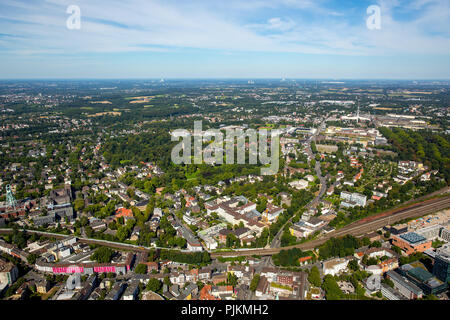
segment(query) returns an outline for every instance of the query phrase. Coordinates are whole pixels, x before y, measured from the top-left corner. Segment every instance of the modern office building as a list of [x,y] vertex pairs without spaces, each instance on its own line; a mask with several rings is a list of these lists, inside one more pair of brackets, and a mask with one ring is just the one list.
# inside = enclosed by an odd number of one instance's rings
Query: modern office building
[[392,235],[392,244],[402,249],[402,251],[408,255],[419,252],[423,252],[431,248],[432,244],[432,240],[427,240],[425,237],[414,232],[410,232],[397,235]]
[[441,229],[441,232],[440,237],[445,241],[450,242],[450,229],[447,225],[447,227]]
[[397,290],[404,296],[408,299],[417,299],[422,297],[423,296],[423,292],[420,288],[397,272],[395,271],[388,271],[386,274],[387,278],[391,280],[394,284],[394,288]]
[[437,225],[432,225],[427,227],[416,230],[416,233],[425,237],[426,239],[431,240],[437,239],[440,235],[443,228],[443,226],[436,224]]
[[406,224],[399,224],[401,225],[389,226],[384,227],[384,230],[389,231],[391,234],[396,235],[404,233],[408,231],[408,225]]
[[433,274],[440,280],[446,283],[450,282],[450,246],[448,243],[447,245],[438,250],[437,250],[436,254],[434,258],[435,260],[433,268]]
[[407,300],[405,296],[404,296],[398,291],[393,288],[392,288],[385,284],[381,284],[381,294],[389,300]]
[[401,274],[420,288],[421,288],[424,293],[428,295],[431,294],[438,294],[444,292],[447,288],[447,284],[437,278],[432,274],[426,270],[425,266],[417,261],[410,264],[405,264],[399,268],[399,273]]

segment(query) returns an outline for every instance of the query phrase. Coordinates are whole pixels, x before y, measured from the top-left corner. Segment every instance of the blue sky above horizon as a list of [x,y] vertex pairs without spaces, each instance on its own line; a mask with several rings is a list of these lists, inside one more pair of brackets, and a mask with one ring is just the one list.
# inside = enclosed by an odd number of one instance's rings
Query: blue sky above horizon
[[[388,79],[450,79],[450,0],[229,0],[225,1],[213,0],[20,0],[1,0],[0,5],[0,79],[23,78],[279,78]],[[381,7],[381,30],[370,30],[366,27],[367,9],[371,4]],[[81,10],[81,30],[69,30],[66,26],[67,15],[66,10],[69,5],[77,5]]]

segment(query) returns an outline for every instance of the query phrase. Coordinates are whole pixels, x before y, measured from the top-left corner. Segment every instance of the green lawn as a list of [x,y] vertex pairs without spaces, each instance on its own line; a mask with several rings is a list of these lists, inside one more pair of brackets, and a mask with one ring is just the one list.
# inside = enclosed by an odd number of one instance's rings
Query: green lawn
[[188,181],[189,180],[197,179],[199,174],[200,174],[200,172],[198,169],[196,172],[188,174],[186,171],[185,176]]

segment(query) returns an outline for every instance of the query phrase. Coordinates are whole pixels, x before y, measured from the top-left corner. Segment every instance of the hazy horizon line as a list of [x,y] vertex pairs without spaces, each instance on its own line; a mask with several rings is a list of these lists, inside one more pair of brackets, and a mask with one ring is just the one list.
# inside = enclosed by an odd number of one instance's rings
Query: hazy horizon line
[[127,77],[95,78],[72,78],[54,77],[50,78],[40,77],[35,78],[0,78],[0,81],[53,81],[57,80],[61,81],[76,80],[147,80],[158,81],[165,80],[163,81],[180,80],[246,80],[250,81],[259,80],[276,80],[283,81],[281,80],[290,81],[302,80],[319,81],[330,81],[334,82],[341,81],[350,81],[354,80],[361,81],[450,81],[450,78],[300,78],[268,77],[166,77]]

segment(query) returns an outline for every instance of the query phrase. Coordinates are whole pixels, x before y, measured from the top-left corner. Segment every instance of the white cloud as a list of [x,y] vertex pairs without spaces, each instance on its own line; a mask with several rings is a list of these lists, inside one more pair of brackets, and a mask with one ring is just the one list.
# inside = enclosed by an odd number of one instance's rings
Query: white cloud
[[269,27],[267,28],[272,29],[283,31],[286,31],[291,29],[295,26],[295,22],[290,19],[286,19],[286,20],[279,18],[272,18],[268,20]]
[[[67,17],[65,10],[74,0],[48,0],[37,5],[31,5],[26,2],[4,0],[1,5],[15,8],[13,15],[3,10],[0,16],[4,21],[0,22],[1,32],[19,35],[25,38],[2,38],[0,46],[24,54],[113,52],[178,50],[182,48],[193,48],[225,51],[290,52],[321,54],[365,55],[418,54],[427,53],[450,54],[450,45],[448,35],[450,17],[448,1],[440,0],[416,0],[407,8],[401,1],[379,0],[382,10],[382,29],[373,31],[365,29],[366,11],[361,12],[360,23],[352,23],[345,19],[354,19],[327,9],[325,1],[301,0],[281,0],[275,1],[253,0],[241,2],[232,1],[229,7],[241,14],[238,19],[223,14],[221,9],[225,2],[217,5],[200,1],[188,2],[131,0],[126,2],[117,0],[101,1],[76,0],[81,9],[81,30],[66,30],[65,25]],[[249,24],[250,12],[264,8],[281,8],[307,10],[327,14],[335,18],[312,22],[281,15],[260,17],[265,23]],[[422,9],[418,18],[407,22],[398,22],[393,17],[393,11],[399,8],[406,10]],[[8,22],[12,17],[27,23]],[[426,34],[424,30],[431,30],[435,35]]]

